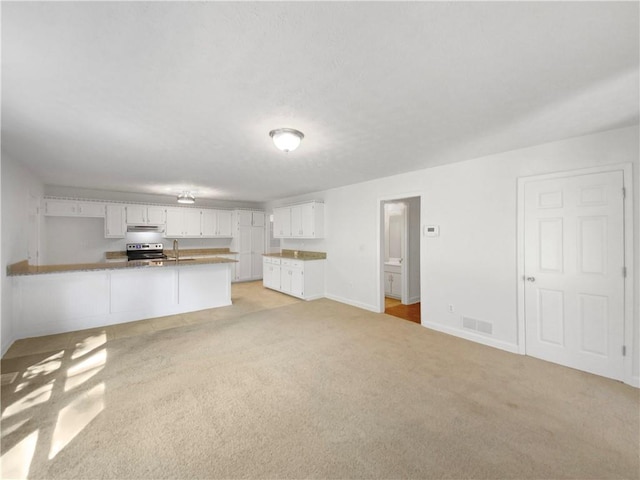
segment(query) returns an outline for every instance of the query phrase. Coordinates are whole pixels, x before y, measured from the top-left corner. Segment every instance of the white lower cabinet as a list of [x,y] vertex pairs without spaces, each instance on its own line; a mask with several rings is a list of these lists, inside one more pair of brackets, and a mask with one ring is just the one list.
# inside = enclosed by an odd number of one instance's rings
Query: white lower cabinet
[[386,265],[384,274],[385,292],[385,296],[396,298],[401,298],[402,294],[402,282],[401,267],[394,265]]
[[275,290],[306,300],[311,300],[324,297],[324,260],[307,260],[291,259],[265,256],[263,259],[263,285],[267,288]]

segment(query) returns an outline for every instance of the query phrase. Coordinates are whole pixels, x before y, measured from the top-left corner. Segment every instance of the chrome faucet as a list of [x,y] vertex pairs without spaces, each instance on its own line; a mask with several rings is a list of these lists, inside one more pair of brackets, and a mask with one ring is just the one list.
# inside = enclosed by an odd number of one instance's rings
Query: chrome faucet
[[179,260],[179,244],[177,239],[174,239],[173,244],[173,251],[176,262],[177,261]]

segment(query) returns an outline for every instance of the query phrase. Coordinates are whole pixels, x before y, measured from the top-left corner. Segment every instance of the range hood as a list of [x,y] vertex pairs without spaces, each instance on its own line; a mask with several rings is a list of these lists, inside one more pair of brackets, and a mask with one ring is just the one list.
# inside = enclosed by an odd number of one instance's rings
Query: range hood
[[141,232],[160,233],[164,233],[164,226],[160,225],[127,225],[127,232]]

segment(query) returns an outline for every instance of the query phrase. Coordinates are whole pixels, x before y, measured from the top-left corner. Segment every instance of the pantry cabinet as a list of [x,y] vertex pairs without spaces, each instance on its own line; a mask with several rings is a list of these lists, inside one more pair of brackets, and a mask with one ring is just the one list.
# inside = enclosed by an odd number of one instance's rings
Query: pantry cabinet
[[320,202],[307,202],[307,203],[275,208],[274,211],[274,227],[273,229],[275,238],[323,238],[324,234],[324,204]]
[[243,281],[254,280],[263,278],[263,267],[262,256],[265,251],[265,214],[261,211],[237,210],[234,212],[236,225],[231,249],[238,252],[238,264],[236,264],[236,275],[238,281]]

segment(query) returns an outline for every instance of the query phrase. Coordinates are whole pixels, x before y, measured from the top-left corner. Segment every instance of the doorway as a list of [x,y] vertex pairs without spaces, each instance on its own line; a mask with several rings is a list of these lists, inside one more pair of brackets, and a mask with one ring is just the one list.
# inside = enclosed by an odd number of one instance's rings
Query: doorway
[[381,201],[380,205],[381,225],[381,241],[380,245],[381,269],[381,285],[383,304],[380,309],[388,314],[417,323],[421,323],[420,280],[420,197],[407,197]]
[[603,169],[596,171],[573,172],[522,179],[519,183],[519,293],[523,353],[532,356],[588,372],[619,380],[624,379],[626,348],[625,317],[631,319],[625,312],[626,269],[625,264],[625,169]]

